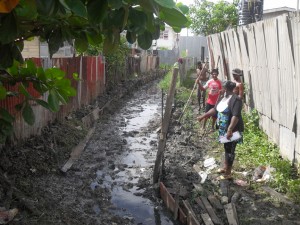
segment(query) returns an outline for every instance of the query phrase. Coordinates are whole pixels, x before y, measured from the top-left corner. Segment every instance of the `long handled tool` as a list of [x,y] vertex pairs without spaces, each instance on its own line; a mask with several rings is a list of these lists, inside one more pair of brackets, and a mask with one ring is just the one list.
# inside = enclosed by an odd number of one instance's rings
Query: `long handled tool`
[[[180,122],[184,114],[187,107],[194,92],[197,86],[197,83],[195,82],[194,86],[185,105],[183,110],[178,121],[179,122]],[[204,66],[201,70],[197,78],[198,80],[200,76],[201,75],[203,70],[206,66],[208,62],[205,62]]]

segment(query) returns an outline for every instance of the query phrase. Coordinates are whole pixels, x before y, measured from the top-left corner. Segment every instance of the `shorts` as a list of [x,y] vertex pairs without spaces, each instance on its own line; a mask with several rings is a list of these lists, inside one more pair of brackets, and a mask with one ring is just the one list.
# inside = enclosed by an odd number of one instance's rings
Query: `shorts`
[[[215,105],[212,105],[208,103],[206,103],[205,112],[207,112],[211,109],[215,107]],[[216,113],[211,117],[216,118],[217,118],[217,113]]]

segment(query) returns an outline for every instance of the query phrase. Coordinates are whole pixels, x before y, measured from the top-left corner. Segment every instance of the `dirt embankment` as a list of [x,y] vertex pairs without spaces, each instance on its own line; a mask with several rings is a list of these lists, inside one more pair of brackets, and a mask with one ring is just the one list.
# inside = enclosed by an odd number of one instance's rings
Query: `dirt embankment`
[[[195,128],[196,117],[199,113],[197,103],[191,103],[194,110],[194,120],[189,121],[185,121],[185,124],[178,124],[174,116],[169,132],[165,155],[163,182],[175,198],[174,191],[179,185],[181,187],[180,196],[180,200],[187,200],[190,204],[196,215],[197,221],[202,221],[201,214],[209,212],[206,207],[201,204],[207,200],[211,205],[219,220],[210,216],[214,219],[214,224],[228,224],[228,219],[226,215],[224,207],[220,203],[234,202],[236,207],[237,215],[240,224],[251,224],[255,225],[260,224],[266,225],[273,224],[299,224],[300,207],[294,204],[283,196],[276,196],[272,193],[272,189],[268,188],[267,183],[256,183],[252,181],[255,168],[246,168],[242,171],[240,166],[234,166],[239,164],[238,154],[233,167],[233,179],[228,181],[220,181],[217,170],[222,164],[224,151],[223,146],[217,142],[217,134],[204,131],[200,128]],[[205,160],[212,162],[213,157],[216,167],[210,169],[204,165]],[[180,106],[173,115],[180,115]],[[206,180],[202,183],[201,175]],[[220,204],[217,204],[211,199],[215,199]]]
[[[18,208],[19,212],[11,224],[112,224],[130,224],[130,219],[116,216],[109,209],[110,194],[108,190],[100,188],[91,191],[94,187],[89,183],[92,178],[87,172],[84,175],[80,173],[81,168],[75,165],[71,170],[64,174],[60,170],[70,156],[71,151],[85,136],[89,128],[84,126],[82,119],[90,113],[96,108],[103,109],[100,123],[103,123],[103,128],[99,128],[99,139],[103,140],[102,146],[108,143],[117,148],[122,144],[122,139],[115,138],[113,135],[115,127],[111,127],[111,125],[105,125],[110,116],[124,103],[125,97],[133,93],[140,87],[161,76],[162,73],[155,73],[150,75],[118,84],[111,88],[94,102],[95,103],[70,114],[64,121],[58,121],[43,128],[40,136],[33,137],[16,146],[6,146],[0,153],[0,204],[1,210],[14,208]],[[106,164],[110,163],[114,166],[114,154],[108,153],[103,156],[99,152],[97,157],[100,166]],[[99,203],[99,207],[103,206],[103,211],[99,212],[99,209],[90,202],[83,198],[82,202],[78,202],[79,197],[74,195],[90,196],[88,198],[96,198]],[[87,160],[86,171],[94,172],[93,165]],[[91,212],[96,215],[96,219],[89,216]],[[105,134],[101,129],[113,132]],[[55,203],[59,202],[66,202],[61,206]]]

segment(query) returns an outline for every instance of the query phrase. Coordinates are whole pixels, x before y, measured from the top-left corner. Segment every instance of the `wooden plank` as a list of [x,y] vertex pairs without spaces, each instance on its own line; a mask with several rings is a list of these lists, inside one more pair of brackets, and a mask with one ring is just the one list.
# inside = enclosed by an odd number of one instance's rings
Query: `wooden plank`
[[229,225],[238,225],[237,217],[235,213],[233,207],[234,207],[233,205],[235,204],[230,203],[225,205],[224,206],[224,207],[227,217]]
[[209,202],[208,201],[206,197],[201,196],[200,198],[206,209],[212,220],[214,224],[222,225],[223,223],[217,216],[213,208]]
[[207,211],[204,205],[200,199],[201,198],[197,198],[195,199],[197,203],[200,207],[201,208],[201,212],[206,213],[207,213]]
[[[163,200],[167,208],[173,213],[174,213],[175,205],[175,201],[174,199],[168,191],[164,184],[161,181],[160,184],[160,193],[161,197]],[[179,220],[182,224],[186,224],[187,218],[187,217],[181,208],[179,206],[179,211],[178,218]]]
[[214,225],[214,224],[211,219],[209,215],[207,213],[203,213],[202,212],[201,217],[205,225]]
[[182,224],[186,224],[187,222],[187,217],[181,208],[179,206],[179,212],[178,219]]
[[161,197],[163,200],[167,208],[173,213],[174,211],[175,205],[175,201],[171,195],[167,190],[167,189],[161,181],[160,184],[160,193]]
[[234,216],[238,224],[239,224],[237,213],[235,204],[234,203],[230,203],[232,204],[232,208],[233,210]]
[[86,145],[93,133],[95,129],[95,127],[91,128],[86,136],[72,151],[70,155],[70,157],[61,169],[62,172],[64,173],[68,171],[72,166],[74,163],[79,157],[83,151]]
[[183,199],[183,204],[185,211],[187,215],[187,225],[200,225],[200,224],[196,218],[196,216],[191,206],[188,201],[184,200]]
[[222,210],[223,208],[223,207],[219,200],[213,195],[209,195],[208,198],[209,202],[211,203],[213,207],[219,210]]
[[228,198],[228,194],[229,182],[228,180],[220,180],[220,191],[223,196],[227,196]]
[[174,217],[173,216],[174,220],[176,220],[178,216],[179,202],[179,200],[180,188],[181,190],[180,185],[177,184],[175,196],[175,202]]
[[285,196],[277,192],[273,189],[267,186],[264,186],[261,188],[272,196],[277,198],[280,201],[288,205],[298,209],[299,211],[300,209],[300,207],[296,205],[292,202]]

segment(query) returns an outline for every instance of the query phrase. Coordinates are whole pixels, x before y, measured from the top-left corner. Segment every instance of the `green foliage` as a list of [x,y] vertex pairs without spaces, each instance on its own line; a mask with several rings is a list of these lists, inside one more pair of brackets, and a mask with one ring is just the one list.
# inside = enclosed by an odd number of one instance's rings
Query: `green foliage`
[[[12,92],[5,90],[7,98],[23,96],[25,98],[22,102],[15,106],[15,109],[20,112],[25,122],[32,126],[35,121],[35,116],[32,107],[32,103],[34,102],[54,112],[58,111],[61,104],[66,104],[71,96],[76,96],[76,90],[71,85],[71,80],[66,78],[64,72],[59,69],[55,68],[44,69],[36,67],[33,61],[29,60],[22,64],[15,61],[12,67],[7,69],[8,73],[0,77],[0,83],[18,87],[17,92]],[[14,116],[10,114],[7,110],[0,108],[0,142],[3,143],[6,139],[12,133],[13,129],[12,123],[15,121]],[[49,93],[47,101],[32,96],[28,90],[32,86],[41,96],[47,92]],[[74,80],[78,79],[78,75],[74,74]]]
[[[58,111],[60,104],[66,104],[70,96],[74,96],[76,92],[71,86],[71,81],[65,78],[64,72],[56,68],[49,69],[45,71],[41,68],[37,68],[31,60],[24,63],[21,53],[23,49],[25,40],[31,40],[35,37],[48,42],[50,57],[61,47],[65,41],[73,44],[79,53],[99,54],[99,47],[103,52],[112,67],[116,63],[121,70],[127,48],[124,48],[124,42],[121,38],[121,32],[127,32],[126,37],[130,43],[138,40],[140,46],[146,49],[150,47],[153,39],[159,38],[160,29],[164,27],[165,21],[178,32],[184,27],[189,26],[189,21],[184,15],[188,10],[183,4],[176,5],[173,0],[122,0],[54,0],[11,0],[9,9],[5,7],[8,1],[0,1],[0,57],[0,101],[12,96],[24,96],[25,100],[16,106],[27,123],[32,125],[35,121],[31,104],[34,102],[54,112]],[[4,142],[6,138],[12,131],[12,122],[6,115],[5,111],[1,108],[0,119],[0,141]],[[29,84],[32,84],[33,88],[42,95],[48,93],[47,101],[34,98],[28,91]],[[6,86],[13,86],[17,84],[19,88],[17,92],[11,93]],[[74,74],[73,78],[78,81],[78,75]]]
[[187,53],[184,49],[182,52],[181,50],[180,57],[183,58],[187,57]]
[[186,79],[184,79],[181,85],[182,86],[187,88],[191,90],[192,90],[193,86],[194,88],[195,83],[195,79],[192,79],[191,76],[192,72],[193,74],[193,70],[191,70],[187,72],[187,74]]
[[170,70],[172,67],[171,65],[167,64],[159,64],[159,68],[162,69]]
[[[120,73],[126,69],[126,59],[128,55],[130,50],[128,47],[127,41],[126,41],[125,37],[121,37],[119,45],[117,50],[113,52],[106,55],[106,63],[107,61],[106,67],[107,65],[106,71],[110,72],[112,69],[117,68],[120,72]],[[93,56],[97,56],[103,53],[103,42],[99,44],[94,46],[90,45],[84,54],[86,55]]]
[[171,71],[167,73],[164,77],[159,83],[159,85],[158,83],[160,89],[161,89],[165,92],[167,92],[169,89],[171,83],[172,77],[172,71]]
[[270,183],[270,185],[280,192],[286,193],[296,202],[300,202],[300,187],[299,189],[300,178],[295,175],[296,173],[292,166],[290,161],[281,158],[278,147],[274,144],[268,141],[267,137],[259,128],[258,124],[259,120],[259,116],[257,111],[253,110],[251,113],[242,115],[244,119],[245,125],[245,129],[243,141],[242,145],[238,146],[237,151],[239,164],[246,168],[255,168],[261,165],[267,166],[269,165],[276,169],[272,174],[273,178]]
[[190,8],[189,15],[191,22],[191,29],[197,34],[201,34],[208,35],[224,31],[229,27],[236,27],[238,23],[238,19],[237,6],[238,1],[236,0],[232,3],[228,3],[227,1],[221,0],[219,2],[215,3],[207,0],[203,0]]
[[[181,4],[176,5],[173,0],[142,0],[138,1],[126,0],[122,1],[104,0],[22,0],[10,11],[2,12],[0,19],[0,51],[1,55],[0,62],[0,69],[5,69],[11,66],[14,60],[21,62],[22,60],[21,52],[23,47],[23,41],[33,37],[39,37],[43,40],[47,41],[49,45],[49,50],[51,57],[62,46],[65,40],[72,44],[75,39],[75,47],[78,52],[85,52],[89,45],[95,45],[97,41],[103,43],[103,49],[106,53],[111,52],[117,49],[120,39],[120,34],[124,31],[131,33],[127,37],[130,43],[137,39],[141,47],[145,49],[150,47],[153,39],[157,39],[159,34],[161,25],[167,23],[178,32],[184,27],[189,26],[189,21],[184,14],[188,12],[187,7]],[[0,4],[5,4],[3,0]]]
[[293,200],[297,203],[300,203],[300,179],[295,179],[297,180],[288,180],[288,184],[287,184],[289,188],[288,187],[287,194],[290,198],[295,199]]

